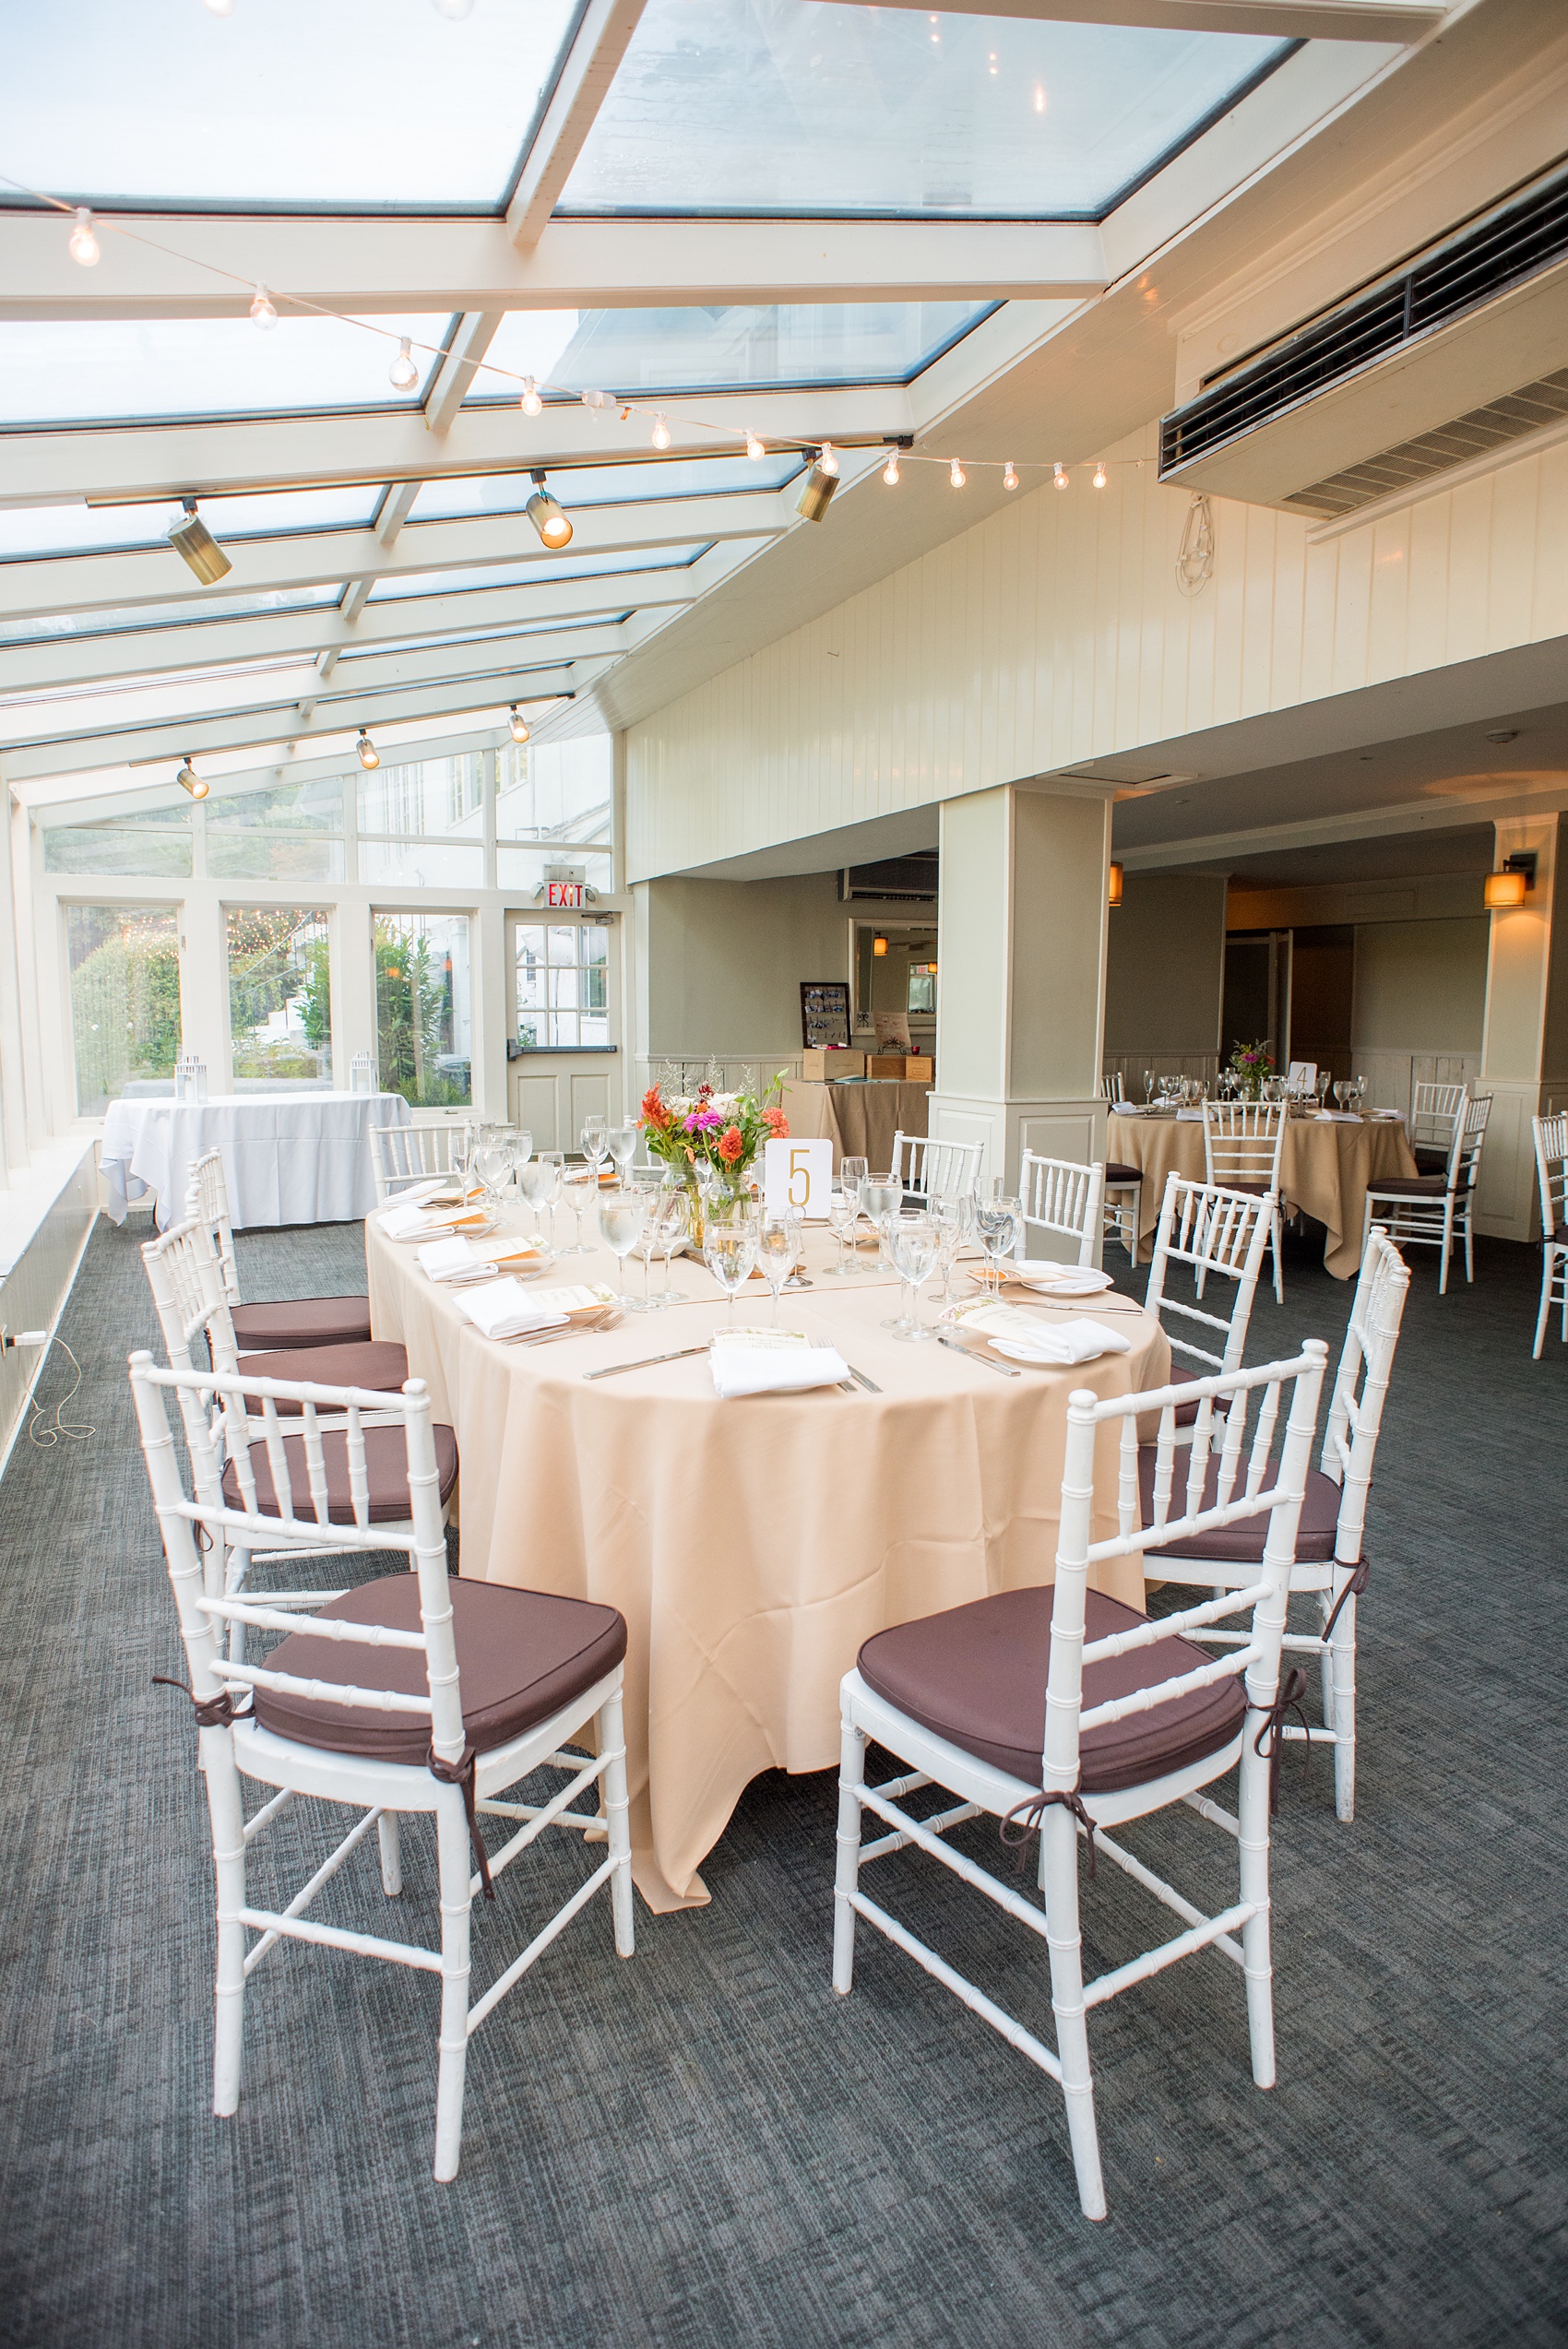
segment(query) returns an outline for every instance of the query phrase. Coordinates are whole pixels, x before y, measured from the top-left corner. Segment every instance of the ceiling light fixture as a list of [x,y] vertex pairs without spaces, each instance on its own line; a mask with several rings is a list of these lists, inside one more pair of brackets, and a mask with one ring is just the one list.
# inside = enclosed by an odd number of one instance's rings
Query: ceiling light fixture
[[1488,909],[1510,909],[1523,907],[1527,894],[1535,888],[1538,860],[1537,852],[1515,852],[1505,857],[1501,870],[1486,875],[1483,889],[1483,901]]
[[278,314],[264,286],[258,283],[255,287],[249,314],[254,324],[264,330],[270,330],[278,323]]
[[886,956],[888,950],[888,939],[884,933],[873,933],[872,949],[873,956],[879,958]]
[[890,454],[882,474],[883,481],[889,486],[897,486],[901,479],[897,449]]
[[1053,485],[1059,491],[1065,490],[1069,485],[1069,477],[1066,469],[1061,462],[1056,462],[1053,467]]
[[399,392],[407,392],[417,388],[421,373],[411,352],[411,338],[404,337],[399,339],[398,350],[389,368],[389,380],[393,387]]
[[745,439],[745,449],[747,457],[754,462],[763,462],[767,453],[765,444],[754,432],[747,430]]
[[76,207],[73,227],[68,241],[68,248],[72,258],[81,267],[95,266],[101,257],[101,248],[95,233],[93,214],[89,207]]
[[1092,486],[1097,490],[1103,490],[1107,485],[1107,476],[1103,461],[1098,463],[1092,480]]
[[1007,460],[1004,469],[1003,482],[1004,489],[1010,492],[1018,487],[1018,478],[1012,461]]
[[193,800],[202,800],[208,795],[209,784],[196,773],[192,763],[192,754],[185,753],[175,778],[176,782],[184,789]]
[[[806,476],[796,503],[796,511],[809,522],[821,522],[838,485],[836,465],[829,472],[820,455],[813,463]],[[830,454],[825,449],[823,456]]]
[[535,469],[530,476],[536,487],[525,504],[525,512],[544,545],[554,552],[564,548],[573,537],[573,524],[557,501],[545,486],[545,472]]
[[379,767],[379,754],[362,723],[355,747],[362,766],[368,770]]
[[214,584],[231,572],[232,564],[197,514],[195,499],[183,499],[183,513],[170,523],[167,535],[170,542],[203,585]]
[[508,723],[513,742],[519,745],[526,743],[529,739],[529,730],[526,718],[520,714],[517,705],[510,705]]
[[1123,904],[1123,868],[1121,862],[1111,861],[1109,866],[1108,880],[1108,906],[1112,908],[1119,908]]
[[522,411],[530,416],[538,416],[541,411],[543,403],[534,377],[526,374],[523,378],[524,388],[519,404]]
[[664,416],[661,412],[656,414],[650,437],[653,447],[662,451],[668,449],[671,445],[671,434]]
[[955,457],[950,463],[950,485],[955,489],[961,489],[966,485],[967,476],[958,458]]

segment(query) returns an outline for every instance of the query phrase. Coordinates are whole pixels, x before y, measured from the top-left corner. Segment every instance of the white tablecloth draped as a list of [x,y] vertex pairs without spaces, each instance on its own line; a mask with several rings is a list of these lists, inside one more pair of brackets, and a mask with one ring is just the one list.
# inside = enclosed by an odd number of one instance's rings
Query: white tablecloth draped
[[204,1104],[178,1103],[167,1098],[115,1100],[108,1107],[101,1154],[112,1219],[123,1223],[128,1202],[154,1193],[158,1225],[163,1228],[182,1213],[192,1163],[215,1145],[221,1148],[232,1220],[237,1228],[362,1219],[376,1204],[369,1139],[370,1126],[410,1123],[409,1106],[398,1095],[260,1093],[212,1097]]

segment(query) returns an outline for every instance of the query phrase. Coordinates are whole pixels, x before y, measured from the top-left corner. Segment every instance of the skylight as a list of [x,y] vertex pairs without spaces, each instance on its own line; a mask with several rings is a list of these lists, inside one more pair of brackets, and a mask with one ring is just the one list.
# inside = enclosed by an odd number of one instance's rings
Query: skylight
[[367,599],[373,604],[397,599],[445,596],[474,590],[537,586],[597,577],[614,577],[629,573],[684,568],[708,550],[707,542],[674,549],[663,548],[644,554],[618,553],[598,565],[588,562],[555,564],[538,562],[512,570],[500,567],[392,575],[376,580]]
[[[792,452],[753,462],[744,457],[551,469],[550,479],[554,491],[568,506],[777,490],[800,471],[802,459]],[[520,512],[534,486],[529,473],[518,472],[425,481],[410,513],[411,522]]]
[[[85,504],[28,508],[0,508],[0,558],[112,551],[161,546],[170,522],[181,512],[179,503],[88,507]],[[382,494],[379,485],[202,498],[201,514],[221,542],[331,528],[366,527],[372,521]]]
[[[939,302],[606,310],[575,314],[508,313],[487,354],[496,365],[575,393],[593,387],[624,394],[777,386],[908,382],[992,311],[994,304]],[[576,316],[575,330],[547,361],[541,355],[542,320]],[[482,373],[475,378],[474,402],[517,396]]]
[[[270,332],[260,334],[247,317],[196,320],[95,320],[0,322],[0,423],[45,425],[113,420],[127,421],[417,405],[452,322],[445,313],[357,321],[281,315]],[[404,396],[394,392],[387,375],[401,336],[411,338],[422,385]]]

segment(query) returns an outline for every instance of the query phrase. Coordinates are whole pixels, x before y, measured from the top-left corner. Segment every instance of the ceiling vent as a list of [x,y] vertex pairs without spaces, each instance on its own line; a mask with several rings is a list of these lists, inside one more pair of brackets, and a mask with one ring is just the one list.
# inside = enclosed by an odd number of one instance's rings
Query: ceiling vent
[[1160,479],[1317,515],[1337,514],[1463,462],[1562,417],[1560,363],[1568,332],[1568,172],[1560,175],[1454,236],[1416,264],[1211,385],[1160,423]]
[[939,851],[932,850],[840,870],[840,902],[878,900],[930,904],[937,902],[939,877]]

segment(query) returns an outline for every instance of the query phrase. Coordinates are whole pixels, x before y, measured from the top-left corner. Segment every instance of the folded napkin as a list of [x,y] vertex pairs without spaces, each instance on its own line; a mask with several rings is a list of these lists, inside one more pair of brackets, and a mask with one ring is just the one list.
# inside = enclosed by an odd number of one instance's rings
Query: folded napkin
[[540,1309],[515,1278],[505,1276],[457,1299],[460,1310],[488,1338],[505,1339],[539,1330],[569,1326],[565,1312]]
[[1042,1325],[1026,1309],[993,1305],[962,1317],[961,1328],[980,1331],[996,1351],[1018,1361],[1040,1364],[1076,1364],[1090,1361],[1106,1353],[1129,1353],[1131,1342],[1125,1335],[1085,1317],[1052,1326]]
[[1023,1286],[1048,1294],[1054,1288],[1065,1287],[1078,1293],[1110,1288],[1112,1285],[1111,1275],[1092,1266],[1079,1267],[1050,1262],[1016,1263],[1011,1269],[1012,1277]]
[[1177,1121],[1203,1123],[1203,1111],[1199,1109],[1185,1108],[1176,1111]]
[[715,1393],[722,1399],[768,1393],[793,1393],[846,1382],[849,1375],[846,1363],[833,1347],[778,1347],[738,1342],[712,1347],[709,1353]]
[[1361,1121],[1359,1113],[1347,1111],[1324,1109],[1317,1112],[1317,1121],[1324,1121],[1360,1124]]
[[1115,1116],[1142,1116],[1147,1114],[1152,1105],[1127,1100],[1123,1100],[1110,1104],[1110,1114]]
[[393,1204],[399,1208],[416,1205],[450,1188],[450,1177],[439,1176],[408,1185],[395,1194]]
[[377,1217],[378,1226],[389,1239],[398,1240],[439,1228],[437,1221],[418,1205],[398,1205],[381,1212]]
[[494,1260],[487,1256],[466,1239],[459,1237],[428,1242],[418,1249],[417,1257],[422,1267],[433,1281],[440,1283],[459,1283],[495,1277],[499,1268]]

